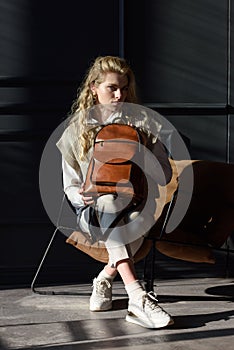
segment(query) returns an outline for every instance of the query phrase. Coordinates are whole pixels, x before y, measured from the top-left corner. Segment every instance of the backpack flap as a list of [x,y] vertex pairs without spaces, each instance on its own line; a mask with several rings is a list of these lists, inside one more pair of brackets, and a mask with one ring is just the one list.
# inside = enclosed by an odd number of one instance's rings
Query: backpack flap
[[90,195],[94,196],[106,193],[120,193],[124,195],[133,197],[135,193],[134,185],[132,183],[133,181],[141,183],[139,176],[139,168],[137,172],[135,171],[137,166],[134,162],[134,157],[140,152],[140,140],[138,132],[136,129],[128,125],[118,124],[111,124],[103,127],[97,134],[95,139],[93,156],[89,165],[85,186],[85,192]]

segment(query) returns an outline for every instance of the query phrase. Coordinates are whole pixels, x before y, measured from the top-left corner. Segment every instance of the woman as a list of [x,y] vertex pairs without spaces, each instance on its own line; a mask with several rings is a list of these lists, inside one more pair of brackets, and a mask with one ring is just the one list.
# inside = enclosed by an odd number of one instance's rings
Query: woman
[[[124,59],[111,56],[97,58],[91,66],[79,91],[77,100],[73,105],[68,127],[57,145],[63,155],[63,169],[64,191],[77,211],[79,223],[81,230],[92,235],[90,227],[91,208],[97,213],[99,218],[100,230],[110,225],[125,205],[124,199],[113,194],[101,195],[95,202],[93,197],[84,195],[84,182],[89,162],[92,152],[93,140],[99,124],[110,123],[121,120],[122,113],[118,108],[124,103],[137,104],[135,77],[132,70]],[[152,198],[152,210],[136,210],[134,206],[125,217],[120,219],[105,242],[109,257],[109,262],[93,281],[93,289],[90,301],[90,311],[103,311],[112,309],[112,283],[118,272],[122,279],[129,298],[128,313],[125,320],[149,328],[161,328],[173,323],[171,316],[159,306],[156,298],[153,292],[147,293],[137,278],[134,266],[134,255],[142,244],[147,227],[151,227],[154,222],[154,202]],[[160,143],[153,141],[152,147],[156,156],[162,160],[164,173],[167,183],[171,177],[171,170],[165,150]],[[129,235],[133,238],[137,227],[138,232],[134,238],[129,239]],[[142,121],[141,116],[139,121],[141,126]]]

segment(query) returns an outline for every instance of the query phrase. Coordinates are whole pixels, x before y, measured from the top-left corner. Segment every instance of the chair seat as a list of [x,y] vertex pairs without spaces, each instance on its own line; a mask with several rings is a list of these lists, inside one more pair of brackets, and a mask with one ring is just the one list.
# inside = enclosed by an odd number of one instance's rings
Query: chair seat
[[[79,231],[74,231],[65,241],[81,251],[87,254],[91,257],[101,262],[106,263],[108,262],[108,253],[104,243],[100,242],[95,242],[97,243],[92,244],[87,235]],[[152,241],[145,239],[143,243],[139,249],[136,253],[134,257],[134,261],[137,262],[143,259],[149,252],[152,246]]]

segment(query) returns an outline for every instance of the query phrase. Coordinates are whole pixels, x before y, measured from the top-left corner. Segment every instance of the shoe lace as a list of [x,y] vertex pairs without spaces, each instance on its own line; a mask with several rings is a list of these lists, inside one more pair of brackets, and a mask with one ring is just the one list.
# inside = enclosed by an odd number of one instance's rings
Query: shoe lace
[[96,281],[96,286],[95,284],[96,289],[96,293],[100,295],[101,296],[105,296],[106,292],[111,288],[111,283],[106,279],[102,279],[98,281]]
[[158,304],[158,301],[156,293],[152,292],[150,292],[144,295],[143,296],[143,307],[144,309],[146,305],[150,307],[151,310],[157,310],[161,309]]

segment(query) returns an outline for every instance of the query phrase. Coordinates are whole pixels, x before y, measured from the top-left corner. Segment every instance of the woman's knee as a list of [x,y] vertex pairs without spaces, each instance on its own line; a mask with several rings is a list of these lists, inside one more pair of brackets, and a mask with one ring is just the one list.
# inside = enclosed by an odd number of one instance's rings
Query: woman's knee
[[113,194],[107,194],[100,196],[97,200],[97,207],[98,211],[102,212],[111,213],[116,213],[120,212],[126,208],[129,203],[129,199],[127,198],[121,197],[117,195]]

